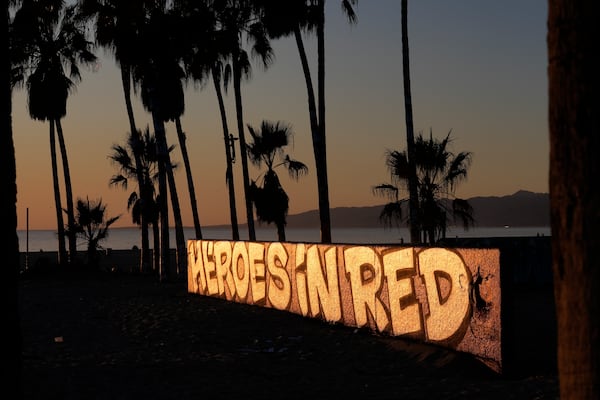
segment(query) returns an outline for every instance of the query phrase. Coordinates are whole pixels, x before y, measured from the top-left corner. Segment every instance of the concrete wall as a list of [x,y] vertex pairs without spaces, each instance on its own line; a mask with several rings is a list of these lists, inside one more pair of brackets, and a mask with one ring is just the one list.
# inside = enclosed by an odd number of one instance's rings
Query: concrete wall
[[557,332],[552,269],[551,237],[547,236],[531,237],[454,238],[445,240],[442,245],[450,247],[489,248],[496,248],[500,251],[502,305],[502,357],[504,374],[516,376],[528,376],[539,374],[555,373],[557,364]]
[[392,336],[409,338],[472,354],[495,371],[502,371],[500,271],[500,252],[496,249],[484,249],[346,245],[330,245],[295,243],[200,240],[189,240],[188,245],[188,292],[295,313],[310,318],[318,318],[326,322],[367,329]]

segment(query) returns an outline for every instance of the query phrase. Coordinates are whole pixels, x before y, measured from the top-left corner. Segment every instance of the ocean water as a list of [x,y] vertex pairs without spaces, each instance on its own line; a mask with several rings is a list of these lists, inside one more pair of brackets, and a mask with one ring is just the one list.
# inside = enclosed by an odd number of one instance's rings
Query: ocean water
[[[364,244],[398,244],[409,241],[410,235],[407,228],[386,229],[381,227],[378,228],[332,228],[332,239],[333,243]],[[448,230],[446,237],[472,238],[477,237],[521,237],[550,236],[551,232],[550,227],[480,227],[467,230],[461,228]],[[51,230],[18,231],[19,241],[20,252],[57,251],[58,245],[56,232]],[[101,243],[102,247],[106,249],[124,250],[140,246],[141,237],[139,228],[111,228],[106,240]],[[286,229],[286,241],[295,242],[319,243],[320,239],[319,228],[310,229]],[[202,229],[203,239],[231,239],[231,228],[206,227]],[[257,226],[256,231],[257,241],[278,241],[275,227],[263,227]],[[187,240],[195,238],[194,228],[184,228],[184,235]],[[247,240],[248,236],[247,230],[240,228],[240,240]],[[170,233],[171,246],[175,248],[175,231],[171,228]],[[78,250],[85,250],[87,244],[83,241],[78,241]],[[152,248],[152,236],[150,232],[150,245]]]

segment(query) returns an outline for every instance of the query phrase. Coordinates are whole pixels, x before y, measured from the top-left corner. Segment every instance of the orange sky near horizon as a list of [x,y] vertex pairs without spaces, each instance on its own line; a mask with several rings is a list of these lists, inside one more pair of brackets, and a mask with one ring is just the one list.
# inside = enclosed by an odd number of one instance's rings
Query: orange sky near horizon
[[[491,2],[430,0],[409,3],[409,31],[412,94],[415,132],[442,138],[452,129],[452,150],[473,152],[473,161],[467,180],[458,185],[456,194],[460,197],[509,195],[521,189],[547,193],[549,152],[547,101],[546,2]],[[372,195],[372,186],[390,180],[384,161],[387,149],[402,150],[406,147],[401,52],[400,1],[390,0],[357,2],[358,24],[349,26],[335,0],[326,2],[326,87],[328,172],[331,207],[385,204],[386,199]],[[83,79],[68,99],[68,115],[62,120],[75,198],[101,199],[107,206],[107,216],[121,216],[114,227],[133,226],[125,203],[134,186],[126,190],[109,186],[109,178],[118,171],[108,160],[112,144],[124,144],[128,125],[119,73],[111,56],[99,51],[100,60],[97,71],[83,71]],[[252,79],[242,85],[245,124],[258,127],[263,119],[289,123],[294,133],[293,145],[286,149],[290,156],[309,165],[309,174],[293,182],[283,170],[278,172],[290,200],[290,215],[318,208],[316,177],[308,117],[306,88],[294,40],[284,39],[273,42],[275,62],[267,71],[254,62]],[[195,88],[192,84],[186,89],[186,111],[182,119],[192,166],[201,225],[229,224],[223,133],[213,86]],[[29,229],[56,229],[49,145],[48,123],[29,119],[24,90],[13,93],[13,131],[16,152],[18,197],[18,229],[25,230],[29,211]],[[178,194],[185,226],[192,226],[187,184],[174,124],[167,124],[168,141],[176,146],[171,158],[179,164],[176,174]],[[245,222],[241,165],[234,163],[238,222]],[[233,91],[226,96],[229,129],[237,136]],[[134,111],[139,129],[151,125],[150,117],[136,98]],[[312,37],[305,40],[312,67],[316,74],[316,41]],[[250,177],[256,179],[261,172],[250,166]]]

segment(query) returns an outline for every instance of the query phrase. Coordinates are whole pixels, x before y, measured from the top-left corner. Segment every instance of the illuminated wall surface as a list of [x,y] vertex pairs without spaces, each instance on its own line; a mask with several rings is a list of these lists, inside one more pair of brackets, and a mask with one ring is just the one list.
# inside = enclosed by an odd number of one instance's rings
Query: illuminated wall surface
[[259,306],[273,308],[352,327],[365,328],[392,336],[402,336],[472,354],[494,370],[501,372],[501,328],[499,251],[495,249],[469,249],[418,247],[308,244],[298,243],[200,240],[189,240],[188,245],[188,292]]

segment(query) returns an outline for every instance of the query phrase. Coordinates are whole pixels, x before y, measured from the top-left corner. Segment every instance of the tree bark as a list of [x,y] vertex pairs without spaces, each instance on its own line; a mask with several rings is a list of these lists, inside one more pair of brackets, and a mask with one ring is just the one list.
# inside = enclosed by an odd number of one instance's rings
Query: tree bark
[[4,321],[4,339],[6,344],[1,353],[3,362],[6,367],[3,372],[1,382],[5,393],[12,393],[15,399],[23,399],[22,372],[22,338],[20,326],[19,300],[19,277],[20,263],[19,244],[17,232],[17,193],[15,152],[12,128],[12,97],[10,79],[9,37],[9,2],[4,2],[2,22],[3,41],[2,48],[5,55],[2,59],[2,77],[4,102],[2,100],[2,125],[0,129],[0,184],[3,189],[3,193],[0,197],[0,217],[3,235],[0,241],[0,254],[2,254],[4,271],[0,280],[0,296],[1,311]]
[[195,188],[191,170],[191,166],[187,149],[186,140],[186,135],[183,131],[180,118],[176,118],[175,123],[182,156],[184,163],[186,176],[189,192],[190,200],[190,204],[192,212],[195,232],[195,239],[202,239],[202,233],[196,198]]
[[325,116],[326,112],[325,99],[325,40],[324,36],[325,14],[325,0],[318,0],[320,16],[317,31],[318,74],[318,138],[316,158],[316,168],[318,184],[318,190],[319,206],[321,243],[332,243],[330,209],[328,183],[326,140],[326,131]]
[[58,167],[56,149],[56,136],[54,120],[48,120],[49,124],[50,147],[52,168],[52,175],[54,192],[55,206],[55,210],[57,221],[58,256],[57,263],[60,265],[66,265],[67,261],[67,253],[65,239],[65,232],[63,215],[62,204],[60,193],[60,187],[58,175]]
[[408,164],[410,169],[408,182],[409,194],[409,226],[411,242],[416,244],[421,243],[420,232],[420,225],[418,219],[418,213],[419,205],[415,153],[412,101],[411,89],[408,35],[408,19],[407,0],[402,0],[401,5],[402,52],[403,70],[403,78],[405,109],[406,133]]
[[55,120],[56,129],[62,161],[65,186],[65,192],[67,207],[67,225],[69,229],[67,234],[69,253],[69,263],[74,264],[77,258],[77,247],[76,242],[77,236],[73,228],[75,224],[74,207],[73,192],[66,145],[60,119]]
[[549,177],[554,285],[558,334],[558,370],[561,399],[599,399],[600,393],[600,251],[600,193],[598,189],[600,136],[600,55],[598,48],[600,9],[596,0],[549,0],[548,31],[549,120],[550,136],[550,172]]
[[240,157],[242,161],[244,192],[249,239],[251,241],[255,241],[256,239],[252,202],[249,195],[250,180],[249,175],[244,128],[242,103],[241,94],[241,70],[237,59],[238,55],[236,54],[233,61],[234,87],[235,102],[237,119],[238,132],[240,147]]
[[230,212],[230,217],[232,232],[232,240],[236,241],[239,240],[239,232],[237,216],[237,209],[235,201],[235,196],[234,179],[232,166],[233,162],[231,151],[233,144],[229,133],[224,102],[217,71],[214,67],[212,71],[213,80],[218,102],[220,113],[223,130],[227,168],[226,171],[226,180],[228,185]]
[[[159,281],[163,282],[168,280],[173,272],[170,263],[170,243],[168,201],[168,187],[167,178],[168,148],[166,142],[166,136],[163,122],[156,114],[156,112],[152,112],[152,117],[155,133],[158,161],[158,206],[160,222],[160,247],[159,251],[160,255],[159,277]],[[158,251],[155,247],[154,252]]]
[[141,237],[141,241],[140,272],[145,273],[150,271],[149,224],[147,214],[148,205],[153,201],[148,197],[146,192],[142,189],[145,184],[145,179],[142,166],[139,149],[140,145],[140,133],[137,129],[134,116],[133,108],[131,100],[131,69],[127,64],[121,63],[120,65],[122,84],[124,94],[124,98],[128,117],[132,142],[133,152],[135,163],[139,195],[141,199],[142,209],[140,215]]

